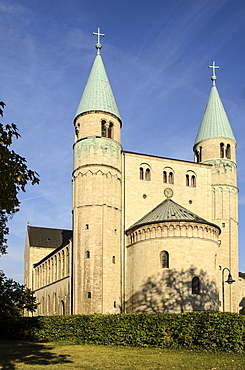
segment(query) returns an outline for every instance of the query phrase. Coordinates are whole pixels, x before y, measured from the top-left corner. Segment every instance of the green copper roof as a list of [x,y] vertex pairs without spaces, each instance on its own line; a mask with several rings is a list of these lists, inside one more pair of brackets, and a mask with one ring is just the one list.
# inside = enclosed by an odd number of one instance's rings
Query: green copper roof
[[100,54],[97,54],[85,88],[79,105],[76,113],[76,117],[81,114],[87,112],[96,110],[111,113],[121,119],[114,97],[107,75],[102,59]]
[[175,202],[171,199],[165,199],[165,200],[144,216],[138,221],[131,226],[128,230],[135,229],[146,224],[149,224],[170,221],[182,221],[197,222],[201,223],[212,224],[183,207]]
[[235,138],[226,113],[215,84],[214,83],[211,90],[208,101],[198,133],[194,145],[206,139],[218,137],[223,137],[231,139],[236,142]]

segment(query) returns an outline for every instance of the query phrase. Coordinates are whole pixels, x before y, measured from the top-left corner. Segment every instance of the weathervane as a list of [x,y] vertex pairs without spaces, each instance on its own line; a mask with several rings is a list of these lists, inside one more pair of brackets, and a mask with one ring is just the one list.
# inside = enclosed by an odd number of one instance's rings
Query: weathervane
[[207,66],[210,68],[212,68],[213,72],[211,79],[213,82],[213,86],[215,86],[215,82],[217,78],[215,74],[215,69],[218,69],[219,67],[220,66],[215,66],[215,61],[213,61],[212,66]]
[[102,47],[101,43],[100,42],[100,36],[105,36],[105,34],[100,33],[100,28],[98,28],[98,32],[97,33],[93,32],[93,35],[97,35],[98,37],[98,38],[96,46],[95,46],[97,50],[97,54],[99,55],[100,54],[100,50]]

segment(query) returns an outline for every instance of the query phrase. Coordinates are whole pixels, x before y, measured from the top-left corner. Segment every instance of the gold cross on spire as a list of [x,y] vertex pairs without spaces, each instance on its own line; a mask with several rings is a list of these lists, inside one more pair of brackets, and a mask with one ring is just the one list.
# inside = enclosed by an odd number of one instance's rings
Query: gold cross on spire
[[98,28],[98,32],[97,33],[93,32],[93,35],[97,35],[98,37],[97,43],[95,47],[96,47],[97,51],[97,54],[100,54],[100,50],[102,47],[101,43],[100,42],[100,36],[105,36],[105,34],[100,33],[100,28]]
[[215,65],[215,61],[213,61],[212,66],[207,66],[210,68],[212,68],[213,72],[211,79],[213,82],[213,87],[215,84],[215,82],[217,78],[215,74],[215,69],[217,69],[220,67]]

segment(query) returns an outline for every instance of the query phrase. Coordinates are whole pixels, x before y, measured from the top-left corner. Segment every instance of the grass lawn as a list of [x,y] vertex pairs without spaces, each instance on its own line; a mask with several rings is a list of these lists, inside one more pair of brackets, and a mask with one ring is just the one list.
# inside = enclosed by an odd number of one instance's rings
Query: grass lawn
[[96,369],[127,370],[131,369],[146,370],[164,369],[169,370],[175,369],[212,370],[237,370],[245,369],[245,354],[213,353],[196,351],[172,350],[167,350],[152,348],[111,347],[107,346],[85,345],[75,345],[51,343],[29,343],[12,341],[6,342],[0,341],[0,370],[12,370],[16,369],[33,370],[84,369],[89,370]]

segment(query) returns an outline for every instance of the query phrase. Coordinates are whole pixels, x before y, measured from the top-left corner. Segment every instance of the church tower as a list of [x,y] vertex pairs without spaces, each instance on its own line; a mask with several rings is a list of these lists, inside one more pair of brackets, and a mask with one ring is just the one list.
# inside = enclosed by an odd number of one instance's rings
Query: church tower
[[73,227],[74,231],[73,238],[73,303],[72,314],[120,313],[121,301],[121,228],[122,197],[121,184],[121,155],[122,151],[120,137],[121,119],[100,53],[101,47],[100,36],[104,36],[98,28],[98,41],[96,45],[97,54],[74,120],[75,131],[74,150],[73,195]]
[[[237,281],[239,276],[235,276],[238,270],[238,195],[236,170],[237,166],[236,161],[236,141],[216,86],[216,80],[215,69],[220,67],[215,66],[215,61],[212,66],[208,66],[213,69],[212,78],[212,86],[208,101],[198,133],[194,145],[195,161],[198,163],[208,164],[212,165],[212,222],[218,225],[222,231],[220,237],[220,256],[219,261],[220,277],[219,281],[222,282],[225,289],[225,299],[221,298],[222,293],[220,295],[220,300],[221,310],[230,311],[236,311],[237,304],[235,294],[236,288],[236,284],[230,285],[224,283],[230,270],[230,272]],[[220,292],[224,289],[220,285]]]

